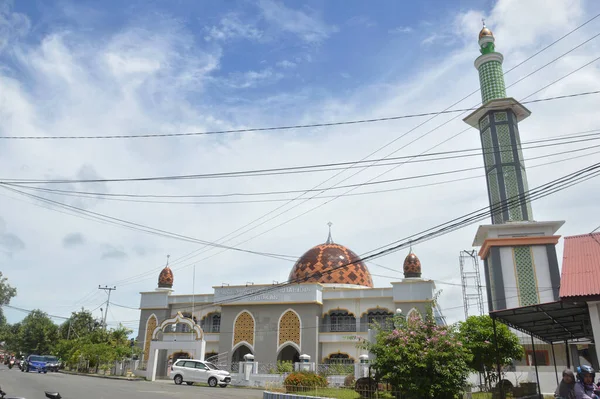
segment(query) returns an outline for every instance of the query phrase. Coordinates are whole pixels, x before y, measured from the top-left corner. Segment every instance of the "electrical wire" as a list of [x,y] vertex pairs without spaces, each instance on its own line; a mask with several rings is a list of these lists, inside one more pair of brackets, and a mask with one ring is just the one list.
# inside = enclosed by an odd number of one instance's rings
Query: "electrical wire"
[[600,175],[600,162],[554,180],[527,192],[522,195],[518,195],[491,207],[483,208],[421,232],[417,238],[413,235],[375,249],[368,252],[357,259],[330,269],[300,278],[294,279],[282,284],[275,285],[264,290],[212,303],[231,303],[247,297],[257,295],[291,285],[307,281],[315,277],[321,277],[326,274],[330,274],[340,269],[356,263],[368,261],[386,255],[417,243],[423,242],[477,222],[489,216],[506,210],[512,205],[519,205],[525,202],[531,202],[565,189]]
[[[162,198],[217,197],[246,196],[256,196],[260,195],[267,196],[301,192],[304,190],[272,191],[268,192],[250,193],[208,194],[194,196],[186,195],[175,195],[169,196],[137,194],[122,194],[94,192],[85,192],[73,190],[63,190],[29,186],[21,184],[0,183],[24,189],[71,197],[125,202],[159,204],[202,205],[211,205],[257,203],[278,202],[288,201],[290,198],[276,199],[242,200],[232,201],[164,201],[132,199],[130,198]],[[372,194],[438,185],[486,176],[484,174],[471,177],[447,180],[433,183],[383,190],[378,190],[356,193],[350,193],[344,196],[352,196]],[[393,182],[424,178],[481,169],[479,166],[471,168],[452,170],[430,174],[418,175],[369,183],[368,185],[393,183]],[[539,159],[589,150],[600,147],[600,145],[591,146],[547,154],[525,159],[526,162]],[[585,157],[597,154],[598,150],[592,153],[575,156],[560,160],[536,165],[531,165],[527,168],[532,168]],[[332,198],[338,197],[335,194],[311,199]],[[352,187],[356,185],[348,185],[332,188],[332,190]],[[563,145],[566,143],[557,143]],[[122,196],[127,198],[118,198]]]
[[425,230],[372,250],[349,262],[323,271],[307,275],[301,278],[291,279],[284,283],[278,284],[246,294],[229,298],[203,306],[207,307],[222,303],[232,303],[248,297],[259,295],[291,285],[308,281],[316,277],[321,278],[338,270],[360,262],[368,262],[372,260],[389,254],[412,245],[432,239],[480,221],[492,215],[503,212],[513,205],[520,205],[526,202],[531,202],[555,193],[600,175],[600,162],[564,176],[519,195],[512,197],[493,206],[481,208],[475,211]]
[[[95,139],[128,139],[151,138],[180,137],[242,133],[275,131],[299,129],[327,127],[364,124],[399,120],[456,113],[463,113],[475,110],[477,108],[471,107],[472,108],[436,111],[385,117],[345,121],[329,122],[324,122],[311,124],[289,125],[270,127],[265,127],[214,131],[198,132],[174,133],[132,135],[107,135],[79,136],[0,136],[0,139],[9,140],[72,140]],[[564,95],[529,101],[521,102],[524,104],[542,102],[595,94],[599,94],[600,91],[590,91],[571,95]],[[573,51],[589,41],[600,35],[599,34],[589,39],[572,50]],[[520,80],[527,78],[527,75]]]
[[[123,225],[152,234],[184,241],[204,244],[205,245],[216,245],[222,248],[227,247],[215,243],[197,239],[192,237],[174,233],[163,230],[113,217],[81,208],[45,198],[16,189],[5,184],[0,183],[0,187],[15,193],[63,208],[74,211],[78,213],[91,216],[93,218],[99,218],[112,224]],[[234,247],[227,248],[235,251],[284,260],[295,259],[296,256],[287,255],[255,251]]]
[[[284,204],[276,208],[270,212],[259,217],[226,235],[221,237],[216,242],[226,240],[223,242],[228,242],[237,237],[250,231],[264,224],[264,222],[232,237],[231,236],[251,225],[263,219],[272,213],[284,207],[293,201],[289,201]],[[550,44],[532,55],[520,63],[503,74],[505,75],[554,45],[600,16],[600,13],[572,30]],[[439,115],[435,115],[418,125],[409,130],[404,134],[372,152],[361,160],[365,160],[393,143],[437,117]],[[174,263],[182,262],[196,256],[201,254],[207,250],[206,245],[175,260]],[[254,236],[243,242],[246,242],[278,227],[305,214],[305,212],[288,221],[278,225],[271,229]],[[472,92],[458,101],[448,107],[443,111],[448,110],[479,91],[479,89],[477,89]],[[317,188],[341,174],[341,171],[333,176],[323,181],[313,188]],[[466,129],[447,140],[443,141],[440,145],[468,130]],[[437,126],[434,130],[443,126],[450,121],[447,121]],[[542,68],[538,68],[535,72],[539,71],[550,64],[546,64]],[[283,212],[275,216],[277,217],[286,212]],[[273,219],[272,218],[265,221],[267,222]],[[431,151],[431,148],[425,151]],[[303,197],[301,195],[296,198]],[[217,255],[224,251],[220,251]],[[304,200],[300,205],[305,202]]]
[[[228,238],[224,242],[228,242],[257,228],[303,204],[309,200],[305,198],[303,201],[275,215],[248,229],[245,229],[275,212],[285,207],[294,201],[289,201],[253,220],[245,225],[218,239],[217,242]],[[356,189],[352,188],[341,195],[329,200],[266,230],[243,241],[236,245],[240,245],[265,234],[313,211],[323,206]],[[437,115],[432,117],[379,148],[362,159],[366,159],[397,141],[436,117]],[[418,137],[396,150],[386,156],[389,157],[404,148],[425,137],[434,131],[460,116],[459,115],[446,121]],[[596,59],[547,85],[521,100],[522,101],[528,98],[542,90],[560,81],[596,61]],[[467,128],[457,134],[426,150],[422,153],[426,153],[452,139],[471,129]],[[212,248],[203,247],[184,256],[182,259],[198,256],[193,254],[200,252],[198,255],[212,249]],[[400,164],[382,173],[367,181],[367,183],[401,166]],[[312,189],[314,189],[331,180],[342,173],[342,171],[320,183]],[[527,76],[529,77],[550,65],[552,63],[547,63],[534,71]],[[336,183],[336,186],[365,170],[363,169]],[[570,53],[572,49],[551,61],[555,62]],[[509,88],[522,81],[522,79],[506,87]],[[312,197],[317,197],[321,193],[317,193]],[[472,94],[458,101],[461,102]],[[298,195],[300,199],[305,193]],[[225,252],[221,251],[214,255]]]
[[[498,149],[482,147],[441,152],[375,159],[332,163],[289,167],[203,174],[176,175],[162,176],[150,176],[126,178],[80,179],[22,179],[8,178],[0,179],[0,183],[7,183],[24,185],[39,184],[55,184],[129,182],[162,181],[228,178],[281,175],[303,173],[323,172],[343,169],[379,167],[392,165],[414,163],[430,162],[481,156],[488,150],[493,150],[494,154],[500,154],[513,151],[512,147],[507,149]],[[524,142],[516,146],[517,149],[526,149],[550,147],[560,145],[599,140],[600,128],[560,135],[549,138]],[[82,194],[121,196],[140,196],[128,194],[114,194],[78,192]],[[381,164],[362,166],[355,166],[359,164],[386,161],[397,161],[402,159],[402,162],[392,162]],[[262,194],[233,194],[219,195],[221,196],[244,195],[264,195]],[[304,192],[321,191],[310,189],[308,190],[297,190],[291,192]],[[421,158],[436,156],[436,158],[426,159]],[[337,189],[349,186],[334,186]],[[342,168],[335,168],[339,166],[345,166]],[[526,144],[536,144],[538,145],[524,145]],[[550,142],[550,144],[539,144]]]

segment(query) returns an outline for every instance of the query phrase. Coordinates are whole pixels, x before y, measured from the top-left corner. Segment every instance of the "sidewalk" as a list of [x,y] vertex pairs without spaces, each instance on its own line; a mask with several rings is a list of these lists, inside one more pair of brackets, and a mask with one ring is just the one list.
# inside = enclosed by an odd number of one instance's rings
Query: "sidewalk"
[[61,370],[58,372],[65,374],[83,376],[98,378],[113,379],[117,380],[134,381],[145,381],[145,379],[140,377],[134,376],[130,377],[120,376],[109,375],[97,374],[82,373],[71,371]]

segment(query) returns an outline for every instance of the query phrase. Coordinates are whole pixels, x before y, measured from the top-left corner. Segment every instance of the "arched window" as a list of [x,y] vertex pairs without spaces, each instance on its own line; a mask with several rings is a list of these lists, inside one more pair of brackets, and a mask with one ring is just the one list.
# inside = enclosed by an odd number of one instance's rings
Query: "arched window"
[[200,322],[201,327],[205,332],[210,333],[220,333],[221,314],[218,312],[208,313]]
[[385,309],[370,309],[367,313],[363,314],[361,318],[361,331],[367,331],[375,325],[385,330],[391,330],[393,327],[393,313]]
[[356,332],[356,319],[354,315],[345,310],[333,310],[328,313],[324,318],[324,332]]

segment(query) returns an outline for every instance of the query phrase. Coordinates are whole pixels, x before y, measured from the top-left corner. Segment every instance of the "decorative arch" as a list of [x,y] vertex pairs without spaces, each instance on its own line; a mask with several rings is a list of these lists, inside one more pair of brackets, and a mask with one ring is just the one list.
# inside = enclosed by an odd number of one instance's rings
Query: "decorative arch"
[[162,322],[159,326],[155,328],[152,335],[152,340],[157,339],[158,333],[162,331],[167,327],[172,326],[176,326],[180,324],[188,327],[190,332],[194,332],[197,340],[201,340],[204,338],[204,334],[200,326],[194,323],[194,321],[189,318],[184,317],[180,311],[174,318],[167,319]]
[[334,352],[329,354],[323,359],[323,363],[326,364],[353,364],[355,363],[355,359],[347,353],[338,351],[339,352]]
[[323,325],[326,326],[326,331],[322,332],[356,332],[356,319],[355,314],[345,309],[339,309],[332,309],[325,313],[323,319]]
[[158,323],[158,320],[155,314],[153,312],[148,318],[146,322],[145,338],[144,343],[144,347],[143,358],[146,362],[149,357],[150,348],[151,340],[152,342],[153,333]]
[[292,342],[287,341],[285,344],[281,345],[277,352],[277,361],[288,362],[296,363],[300,361],[300,350],[299,346]]
[[233,347],[240,343],[244,342],[248,344],[252,348],[254,347],[255,337],[255,329],[256,323],[253,315],[247,310],[243,310],[238,314],[234,320]]
[[246,342],[244,341],[237,344],[232,348],[231,353],[231,359],[233,364],[244,360],[243,357],[246,354],[254,354],[253,347],[252,347]]
[[278,351],[287,343],[293,343],[298,351],[300,353],[302,323],[299,314],[294,310],[290,308],[282,313],[278,321]]
[[421,314],[416,308],[412,308],[408,313],[407,316],[407,320],[410,320],[412,316],[413,317],[417,317],[422,320],[423,318]]

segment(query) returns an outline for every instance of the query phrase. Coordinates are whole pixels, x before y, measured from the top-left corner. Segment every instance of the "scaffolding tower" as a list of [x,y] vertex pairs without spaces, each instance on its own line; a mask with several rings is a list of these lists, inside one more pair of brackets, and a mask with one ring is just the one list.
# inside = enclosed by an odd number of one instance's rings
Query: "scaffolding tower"
[[476,305],[477,309],[478,315],[484,315],[484,305],[480,275],[478,258],[475,250],[468,251],[466,250],[462,250],[459,256],[464,309],[465,313],[465,319],[469,317],[469,307]]

